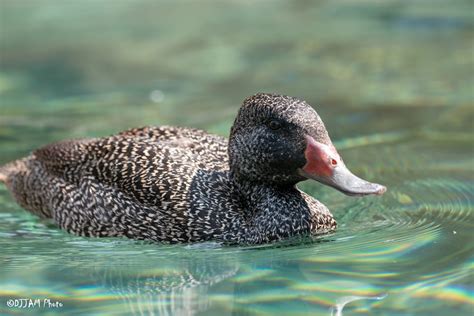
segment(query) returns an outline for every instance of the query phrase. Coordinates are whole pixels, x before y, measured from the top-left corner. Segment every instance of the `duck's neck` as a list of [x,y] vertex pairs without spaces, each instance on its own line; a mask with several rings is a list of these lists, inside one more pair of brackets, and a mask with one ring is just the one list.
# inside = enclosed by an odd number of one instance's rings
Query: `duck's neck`
[[260,183],[244,181],[234,179],[234,188],[242,206],[245,218],[248,224],[242,232],[243,242],[254,243],[268,242],[306,233],[310,232],[310,225],[311,211],[300,191],[293,185],[274,185],[270,183]]
[[245,204],[249,206],[255,206],[260,204],[274,197],[283,193],[289,194],[298,192],[294,185],[284,186],[275,185],[273,184],[238,180],[240,181],[234,181],[233,184],[235,190],[238,195]]

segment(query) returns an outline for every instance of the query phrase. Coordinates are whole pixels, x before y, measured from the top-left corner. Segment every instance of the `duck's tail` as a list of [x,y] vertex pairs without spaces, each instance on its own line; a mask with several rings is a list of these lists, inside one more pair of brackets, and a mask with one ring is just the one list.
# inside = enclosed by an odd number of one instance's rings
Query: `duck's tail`
[[26,163],[29,158],[30,157],[24,157],[26,158],[16,160],[8,163],[4,165],[0,166],[0,182],[7,184],[12,178],[13,177],[20,172],[25,170],[26,168]]
[[42,217],[51,217],[51,213],[48,208],[44,200],[44,188],[48,186],[48,182],[43,179],[43,175],[41,167],[35,164],[34,157],[29,156],[24,158],[13,161],[2,166],[0,166],[0,182],[4,183],[18,204],[29,211]]
[[10,175],[14,169],[14,162],[10,162],[12,163],[8,163],[2,166],[0,166],[0,182],[6,183]]

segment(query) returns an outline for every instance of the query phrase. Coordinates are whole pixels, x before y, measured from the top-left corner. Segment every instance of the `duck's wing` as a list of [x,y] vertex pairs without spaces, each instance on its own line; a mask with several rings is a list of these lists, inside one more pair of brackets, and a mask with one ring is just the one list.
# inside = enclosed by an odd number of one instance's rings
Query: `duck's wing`
[[144,126],[146,127],[135,128],[123,131],[117,135],[121,136],[131,138],[137,137],[154,141],[159,141],[164,142],[180,140],[186,139],[190,141],[207,141],[218,142],[225,141],[225,138],[215,135],[210,134],[205,131],[199,129],[182,127],[170,126]]
[[130,129],[109,137],[88,139],[77,139],[61,141],[47,145],[33,152],[34,156],[46,166],[51,172],[60,173],[84,164],[89,165],[97,160],[106,159],[133,159],[134,149],[139,155],[152,150],[156,153],[160,148],[177,149],[184,149],[195,155],[199,155],[203,161],[215,160],[227,162],[227,140],[223,137],[211,134],[198,129],[168,126],[160,126],[158,127],[148,126],[146,127],[136,128]]
[[33,158],[41,163],[46,170],[52,174],[57,175],[62,175],[72,169],[75,169],[91,161],[91,157],[94,155],[93,148],[98,139],[76,139],[74,140],[68,140],[52,143],[33,151]]
[[65,180],[69,183],[79,186],[87,180],[101,185],[117,189],[145,204],[157,204],[160,199],[160,191],[171,190],[175,189],[171,184],[165,187],[168,180],[179,180],[176,173],[190,174],[195,166],[194,156],[182,149],[171,148],[155,142],[143,141],[138,138],[129,138],[118,135],[105,138],[85,140],[70,140],[51,144],[37,150],[33,153],[33,157],[41,164],[47,173]]
[[146,127],[134,128],[130,129],[117,134],[124,137],[140,137],[158,141],[164,141],[172,139],[181,138],[185,134],[187,134],[190,129],[171,126],[144,126]]
[[191,128],[168,126],[160,126],[158,127],[148,126],[146,127],[136,128],[124,131],[117,135],[125,138],[138,140],[154,144],[159,143],[165,146],[185,149],[201,157],[205,161],[215,162],[220,161],[224,158],[225,162],[227,161],[227,152],[228,140],[222,136],[206,133],[208,132],[202,130]]
[[[161,172],[167,169],[165,149],[161,152],[159,148],[142,142],[133,141],[113,136],[108,138],[98,139],[72,140],[51,144],[37,150],[22,163],[9,187],[19,203],[31,211],[44,217],[52,217],[62,228],[83,236],[127,236],[139,239],[164,240],[171,241],[182,237],[181,225],[175,225],[174,221],[178,221],[178,216],[166,216],[180,208],[173,207],[183,201],[187,192],[176,187],[172,182],[179,180],[179,175],[187,173],[180,172],[171,179],[172,173]],[[186,187],[187,182],[181,186]]]
[[[161,132],[156,130],[150,131],[142,130],[127,134],[126,132],[114,136],[102,138],[64,141],[48,145],[34,152],[35,157],[49,173],[61,177],[71,183],[79,183],[86,179],[116,188],[146,204],[156,205],[168,199],[173,192],[187,192],[187,188],[197,170],[223,170],[228,169],[227,146],[223,139],[203,132],[202,136],[193,133],[190,137],[184,137],[182,132],[180,137],[161,139],[154,138]],[[138,136],[142,133],[152,133],[151,137]],[[212,141],[216,138],[217,142]]]

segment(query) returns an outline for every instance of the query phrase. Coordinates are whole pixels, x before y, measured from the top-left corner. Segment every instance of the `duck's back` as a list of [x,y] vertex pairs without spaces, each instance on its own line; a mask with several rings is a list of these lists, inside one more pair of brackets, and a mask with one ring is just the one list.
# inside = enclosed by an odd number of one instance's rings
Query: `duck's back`
[[189,195],[196,193],[196,177],[202,177],[203,173],[217,181],[225,182],[228,166],[227,139],[195,129],[168,127],[146,127],[126,131],[110,137],[93,139],[74,140],[55,143],[41,148],[25,159],[19,160],[0,169],[0,173],[18,202],[27,209],[44,217],[52,217],[61,227],[77,234],[88,236],[126,236],[138,239],[148,239],[166,241],[185,241],[191,239],[188,228],[190,219],[188,213],[193,200]]

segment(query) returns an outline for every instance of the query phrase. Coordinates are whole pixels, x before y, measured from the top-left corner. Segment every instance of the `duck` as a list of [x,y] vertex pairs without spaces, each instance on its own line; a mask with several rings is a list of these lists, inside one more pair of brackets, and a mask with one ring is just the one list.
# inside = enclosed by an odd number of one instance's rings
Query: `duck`
[[290,96],[267,93],[258,93],[244,100],[231,127],[229,139],[194,128],[167,126],[133,128],[108,137],[66,140],[50,144],[33,151],[30,155],[6,164],[0,167],[0,179],[20,206],[41,218],[51,219],[59,228],[76,235],[90,237],[119,237],[165,243],[190,243],[211,241],[226,244],[249,245],[275,242],[297,236],[311,236],[327,234],[335,231],[337,224],[332,214],[324,204],[296,187],[299,182],[310,179],[334,188],[349,196],[382,195],[386,190],[385,186],[364,180],[351,173],[336,150],[319,115],[307,102]]

